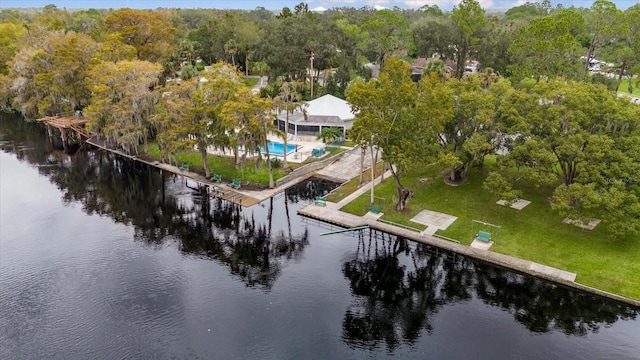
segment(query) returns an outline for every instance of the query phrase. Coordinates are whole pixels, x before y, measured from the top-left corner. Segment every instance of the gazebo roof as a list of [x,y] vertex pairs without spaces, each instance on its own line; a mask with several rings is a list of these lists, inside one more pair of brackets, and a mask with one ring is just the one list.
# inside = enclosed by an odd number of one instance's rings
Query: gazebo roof
[[[349,121],[354,119],[354,115],[348,102],[329,94],[313,100],[306,103],[305,109],[306,115],[301,109],[289,115],[289,122],[291,123],[318,126],[318,125],[339,126],[344,126],[345,121]],[[281,120],[285,120],[286,114],[282,111],[277,117]]]
[[351,110],[351,107],[348,102],[329,94],[328,94],[308,102],[306,108],[307,116],[310,117],[326,116],[331,117],[337,117],[344,121],[353,119],[354,115]]

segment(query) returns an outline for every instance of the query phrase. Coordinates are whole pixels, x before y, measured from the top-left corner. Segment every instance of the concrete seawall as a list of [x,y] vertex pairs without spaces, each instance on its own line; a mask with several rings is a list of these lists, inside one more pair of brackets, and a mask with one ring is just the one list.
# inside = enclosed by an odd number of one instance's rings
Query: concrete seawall
[[319,206],[312,203],[298,210],[298,214],[311,218],[347,228],[351,228],[366,225],[375,230],[392,234],[411,240],[450,251],[499,266],[547,280],[566,286],[591,293],[634,306],[640,307],[640,301],[597,289],[575,282],[575,274],[530,261],[517,258],[487,250],[478,249],[438,238],[430,235],[424,235],[414,231],[390,224],[378,221],[376,216],[365,215],[359,216],[340,211],[337,204],[328,202],[326,206]]
[[[368,213],[364,216],[357,216],[339,210],[343,205],[359,195],[355,192],[339,203],[327,202],[326,206],[319,206],[312,203],[298,210],[298,214],[311,218],[343,227],[350,228],[366,225],[375,230],[388,233],[418,242],[450,251],[499,266],[547,280],[566,286],[591,293],[634,306],[640,307],[640,301],[604,291],[575,282],[575,274],[530,261],[517,258],[452,242],[433,236],[424,234],[384,222],[378,221],[378,217]],[[260,191],[236,191],[238,195],[237,199],[243,199],[239,204],[243,206],[251,206],[272,196],[283,191],[288,187],[311,176],[318,169],[341,158],[344,154],[323,161],[309,167],[289,178],[274,189],[268,189]],[[182,171],[175,166],[155,161],[151,162],[108,147],[95,139],[89,139],[87,142],[94,146],[143,163],[188,177],[203,184],[221,186],[230,192],[234,191],[221,184],[213,183],[199,174]],[[375,183],[379,182],[381,178],[377,178]],[[361,191],[367,190],[365,186]]]

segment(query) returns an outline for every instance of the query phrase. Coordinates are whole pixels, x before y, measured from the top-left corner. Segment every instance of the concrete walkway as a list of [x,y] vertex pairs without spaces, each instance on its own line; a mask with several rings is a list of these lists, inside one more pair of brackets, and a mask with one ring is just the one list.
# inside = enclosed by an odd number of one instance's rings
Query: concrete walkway
[[[312,203],[299,209],[298,213],[304,216],[347,228],[363,226],[368,226],[372,229],[396,235],[408,239],[454,252],[530,275],[548,280],[574,288],[592,293],[636,306],[640,306],[640,301],[597,289],[575,282],[577,274],[526,260],[521,259],[506,255],[493,252],[488,249],[468,246],[442,239],[428,232],[419,232],[384,222],[378,221],[382,214],[372,214],[368,211],[363,217],[341,211],[340,209],[366,192],[371,190],[368,183],[336,203],[328,202],[323,206]],[[374,186],[380,183],[381,177],[374,179]],[[391,177],[391,171],[387,171],[384,177]]]
[[640,301],[597,289],[575,282],[576,274],[530,261],[464,245],[441,239],[435,236],[424,234],[377,220],[377,217],[371,217],[368,212],[363,217],[340,211],[341,203],[333,203],[327,202],[326,206],[316,205],[312,203],[299,209],[298,213],[304,216],[347,228],[367,226],[375,230],[392,234],[411,240],[457,253],[533,276],[541,278],[584,291],[592,293],[636,306],[640,306]]
[[[340,209],[366,192],[370,191],[371,187],[370,183],[365,184],[367,185],[362,186],[358,189],[341,200],[337,203],[331,203],[332,205],[328,201],[327,204],[329,206],[333,206],[335,208]],[[374,179],[374,186],[379,184],[383,177],[378,177]],[[384,175],[385,179],[389,178],[393,175],[389,169]]]

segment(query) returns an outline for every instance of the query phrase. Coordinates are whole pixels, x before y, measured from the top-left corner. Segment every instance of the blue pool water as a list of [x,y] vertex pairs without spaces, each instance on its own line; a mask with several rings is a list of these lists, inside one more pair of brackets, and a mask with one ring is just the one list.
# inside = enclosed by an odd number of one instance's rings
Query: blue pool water
[[[275,142],[269,142],[268,144],[268,148],[269,154],[277,156],[284,156],[284,145],[283,143]],[[295,151],[296,147],[296,145],[292,144],[287,144],[287,152],[285,153],[289,154],[294,151]],[[266,153],[266,150],[262,147],[260,147],[262,153]]]

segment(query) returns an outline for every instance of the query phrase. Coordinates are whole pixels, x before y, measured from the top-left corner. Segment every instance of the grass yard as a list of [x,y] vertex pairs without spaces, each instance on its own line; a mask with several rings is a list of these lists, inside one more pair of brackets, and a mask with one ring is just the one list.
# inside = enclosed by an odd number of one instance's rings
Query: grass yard
[[[463,244],[469,245],[476,231],[483,230],[494,233],[494,243],[492,251],[532,261],[576,273],[576,282],[635,299],[640,299],[640,282],[635,278],[640,271],[640,240],[631,238],[616,238],[608,233],[604,221],[593,230],[583,230],[576,226],[564,224],[559,214],[551,210],[548,200],[550,189],[531,189],[523,191],[522,198],[533,202],[522,210],[518,210],[496,204],[499,198],[482,188],[482,183],[488,172],[488,165],[483,169],[473,169],[469,175],[469,181],[459,186],[450,186],[443,182],[443,173],[434,166],[405,175],[402,179],[403,185],[414,192],[414,197],[408,203],[409,210],[405,213],[398,213],[392,209],[397,198],[394,181],[390,178],[375,188],[375,195],[387,199],[378,203],[384,213],[383,219],[420,229],[426,228],[409,220],[423,209],[458,216],[457,220],[445,231],[437,231],[441,235],[458,240]],[[366,193],[342,209],[357,215],[363,215],[368,210],[370,194]],[[491,228],[474,227],[472,220],[479,220],[501,226],[498,235]]]
[[[269,183],[268,171],[265,163],[258,172],[255,168],[255,161],[249,160],[245,164],[244,169],[234,167],[234,159],[226,157],[209,154],[207,159],[209,168],[211,174],[218,174],[222,177],[223,181],[229,182],[233,179],[237,179],[262,186],[267,187]],[[204,171],[200,154],[197,152],[181,152],[177,154],[178,163],[185,163],[189,164],[190,171],[198,173],[204,174]],[[157,144],[150,142],[148,155],[155,160],[160,160],[160,155]],[[273,172],[274,181],[282,177],[288,173],[281,168],[275,168]]]
[[245,77],[244,80],[245,84],[250,87],[252,87],[256,85],[259,81],[259,78],[251,77]]
[[[620,86],[618,90],[618,93],[628,95],[630,95],[628,91],[629,79],[625,78],[623,78],[620,84]],[[633,79],[632,81],[633,91],[631,95],[636,97],[640,97],[640,79]]]

